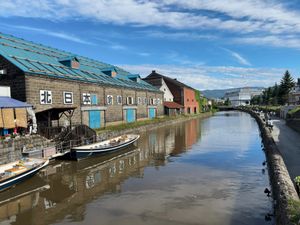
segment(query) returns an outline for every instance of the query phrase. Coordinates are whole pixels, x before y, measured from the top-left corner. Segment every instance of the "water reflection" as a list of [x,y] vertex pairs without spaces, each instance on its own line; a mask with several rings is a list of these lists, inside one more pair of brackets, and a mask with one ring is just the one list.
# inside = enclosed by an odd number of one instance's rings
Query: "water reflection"
[[[18,186],[11,191],[29,194],[16,198],[12,198],[3,202],[0,209],[0,219],[3,224],[69,224],[77,222],[81,224],[265,224],[264,216],[272,207],[270,202],[263,194],[263,190],[268,184],[267,173],[263,175],[261,163],[264,159],[261,149],[258,129],[253,119],[246,114],[234,112],[225,113],[219,113],[214,117],[203,120],[194,120],[174,125],[162,127],[142,133],[136,146],[120,152],[78,162],[66,161],[57,162],[49,166],[38,175]],[[24,188],[36,190],[28,193]]]

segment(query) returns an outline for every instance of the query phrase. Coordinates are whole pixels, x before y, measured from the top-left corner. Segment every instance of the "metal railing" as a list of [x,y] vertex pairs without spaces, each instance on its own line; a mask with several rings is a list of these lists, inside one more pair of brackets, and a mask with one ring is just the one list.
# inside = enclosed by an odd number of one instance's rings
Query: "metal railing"
[[94,136],[87,138],[77,138],[79,139],[65,141],[58,144],[56,144],[56,152],[59,153],[64,153],[71,150],[74,147],[76,147],[89,144],[95,143],[97,139],[97,137],[95,134]]

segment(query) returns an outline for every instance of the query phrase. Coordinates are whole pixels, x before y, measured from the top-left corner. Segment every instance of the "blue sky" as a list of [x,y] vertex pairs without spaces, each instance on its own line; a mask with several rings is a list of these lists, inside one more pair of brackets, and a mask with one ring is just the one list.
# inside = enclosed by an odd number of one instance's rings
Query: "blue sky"
[[150,1],[140,0],[33,0],[0,0],[0,20],[1,32],[11,34],[29,40],[75,53],[119,66],[133,73],[139,73],[143,77],[155,70],[170,77],[174,77],[200,90],[229,88],[247,86],[269,86],[279,81],[287,68],[296,79],[300,70],[300,9],[299,1],[293,0],[288,1],[270,0],[192,0],[187,1],[177,0],[154,0]]

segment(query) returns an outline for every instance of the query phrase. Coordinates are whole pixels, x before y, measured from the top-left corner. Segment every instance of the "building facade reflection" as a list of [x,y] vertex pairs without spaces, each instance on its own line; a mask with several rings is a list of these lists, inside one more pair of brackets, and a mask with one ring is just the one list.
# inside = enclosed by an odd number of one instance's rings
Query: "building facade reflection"
[[[118,193],[122,191],[122,185],[128,178],[143,178],[145,168],[154,166],[157,167],[163,166],[168,162],[167,158],[170,156],[178,156],[189,149],[195,143],[199,140],[201,134],[200,124],[200,120],[191,120],[191,121],[169,126],[162,127],[142,133],[136,147],[100,157],[92,158],[77,162],[69,161],[62,161],[49,166],[40,175],[44,182],[48,184],[50,188],[30,197],[31,201],[24,198],[19,200],[22,204],[27,204],[26,210],[8,210],[12,213],[0,216],[1,221],[13,219],[12,224],[24,224],[24,220],[30,221],[30,224],[50,224],[67,219],[73,221],[82,221],[86,214],[86,205],[95,199],[99,199],[109,194]],[[8,201],[0,210],[3,213],[5,208],[12,207]]]

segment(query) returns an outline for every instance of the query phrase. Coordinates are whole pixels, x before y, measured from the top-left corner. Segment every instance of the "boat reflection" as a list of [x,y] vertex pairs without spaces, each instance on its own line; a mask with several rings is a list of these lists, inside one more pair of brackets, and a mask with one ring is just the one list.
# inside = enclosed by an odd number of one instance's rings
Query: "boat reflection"
[[[33,201],[27,211],[14,213],[13,224],[24,224],[25,219],[30,224],[50,224],[65,220],[72,221],[83,221],[87,212],[89,211],[88,206],[93,200],[107,197],[109,195],[122,192],[122,183],[131,178],[143,178],[145,169],[153,166],[157,167],[164,166],[168,161],[169,156],[178,156],[189,149],[200,137],[200,124],[199,120],[193,120],[182,124],[163,127],[148,131],[140,134],[141,136],[137,143],[137,147],[133,147],[109,154],[76,162],[77,161],[59,161],[49,166],[40,173],[43,181],[52,187],[39,193],[39,197]],[[10,214],[5,216],[10,219]],[[4,217],[0,220],[4,221]]]
[[50,189],[50,186],[42,179],[38,176],[33,177],[35,178],[29,179],[24,183],[17,185],[17,186],[6,191],[0,193],[0,221],[7,223],[15,222],[17,217],[29,210],[31,210],[37,206],[40,199],[40,194],[46,190]]

